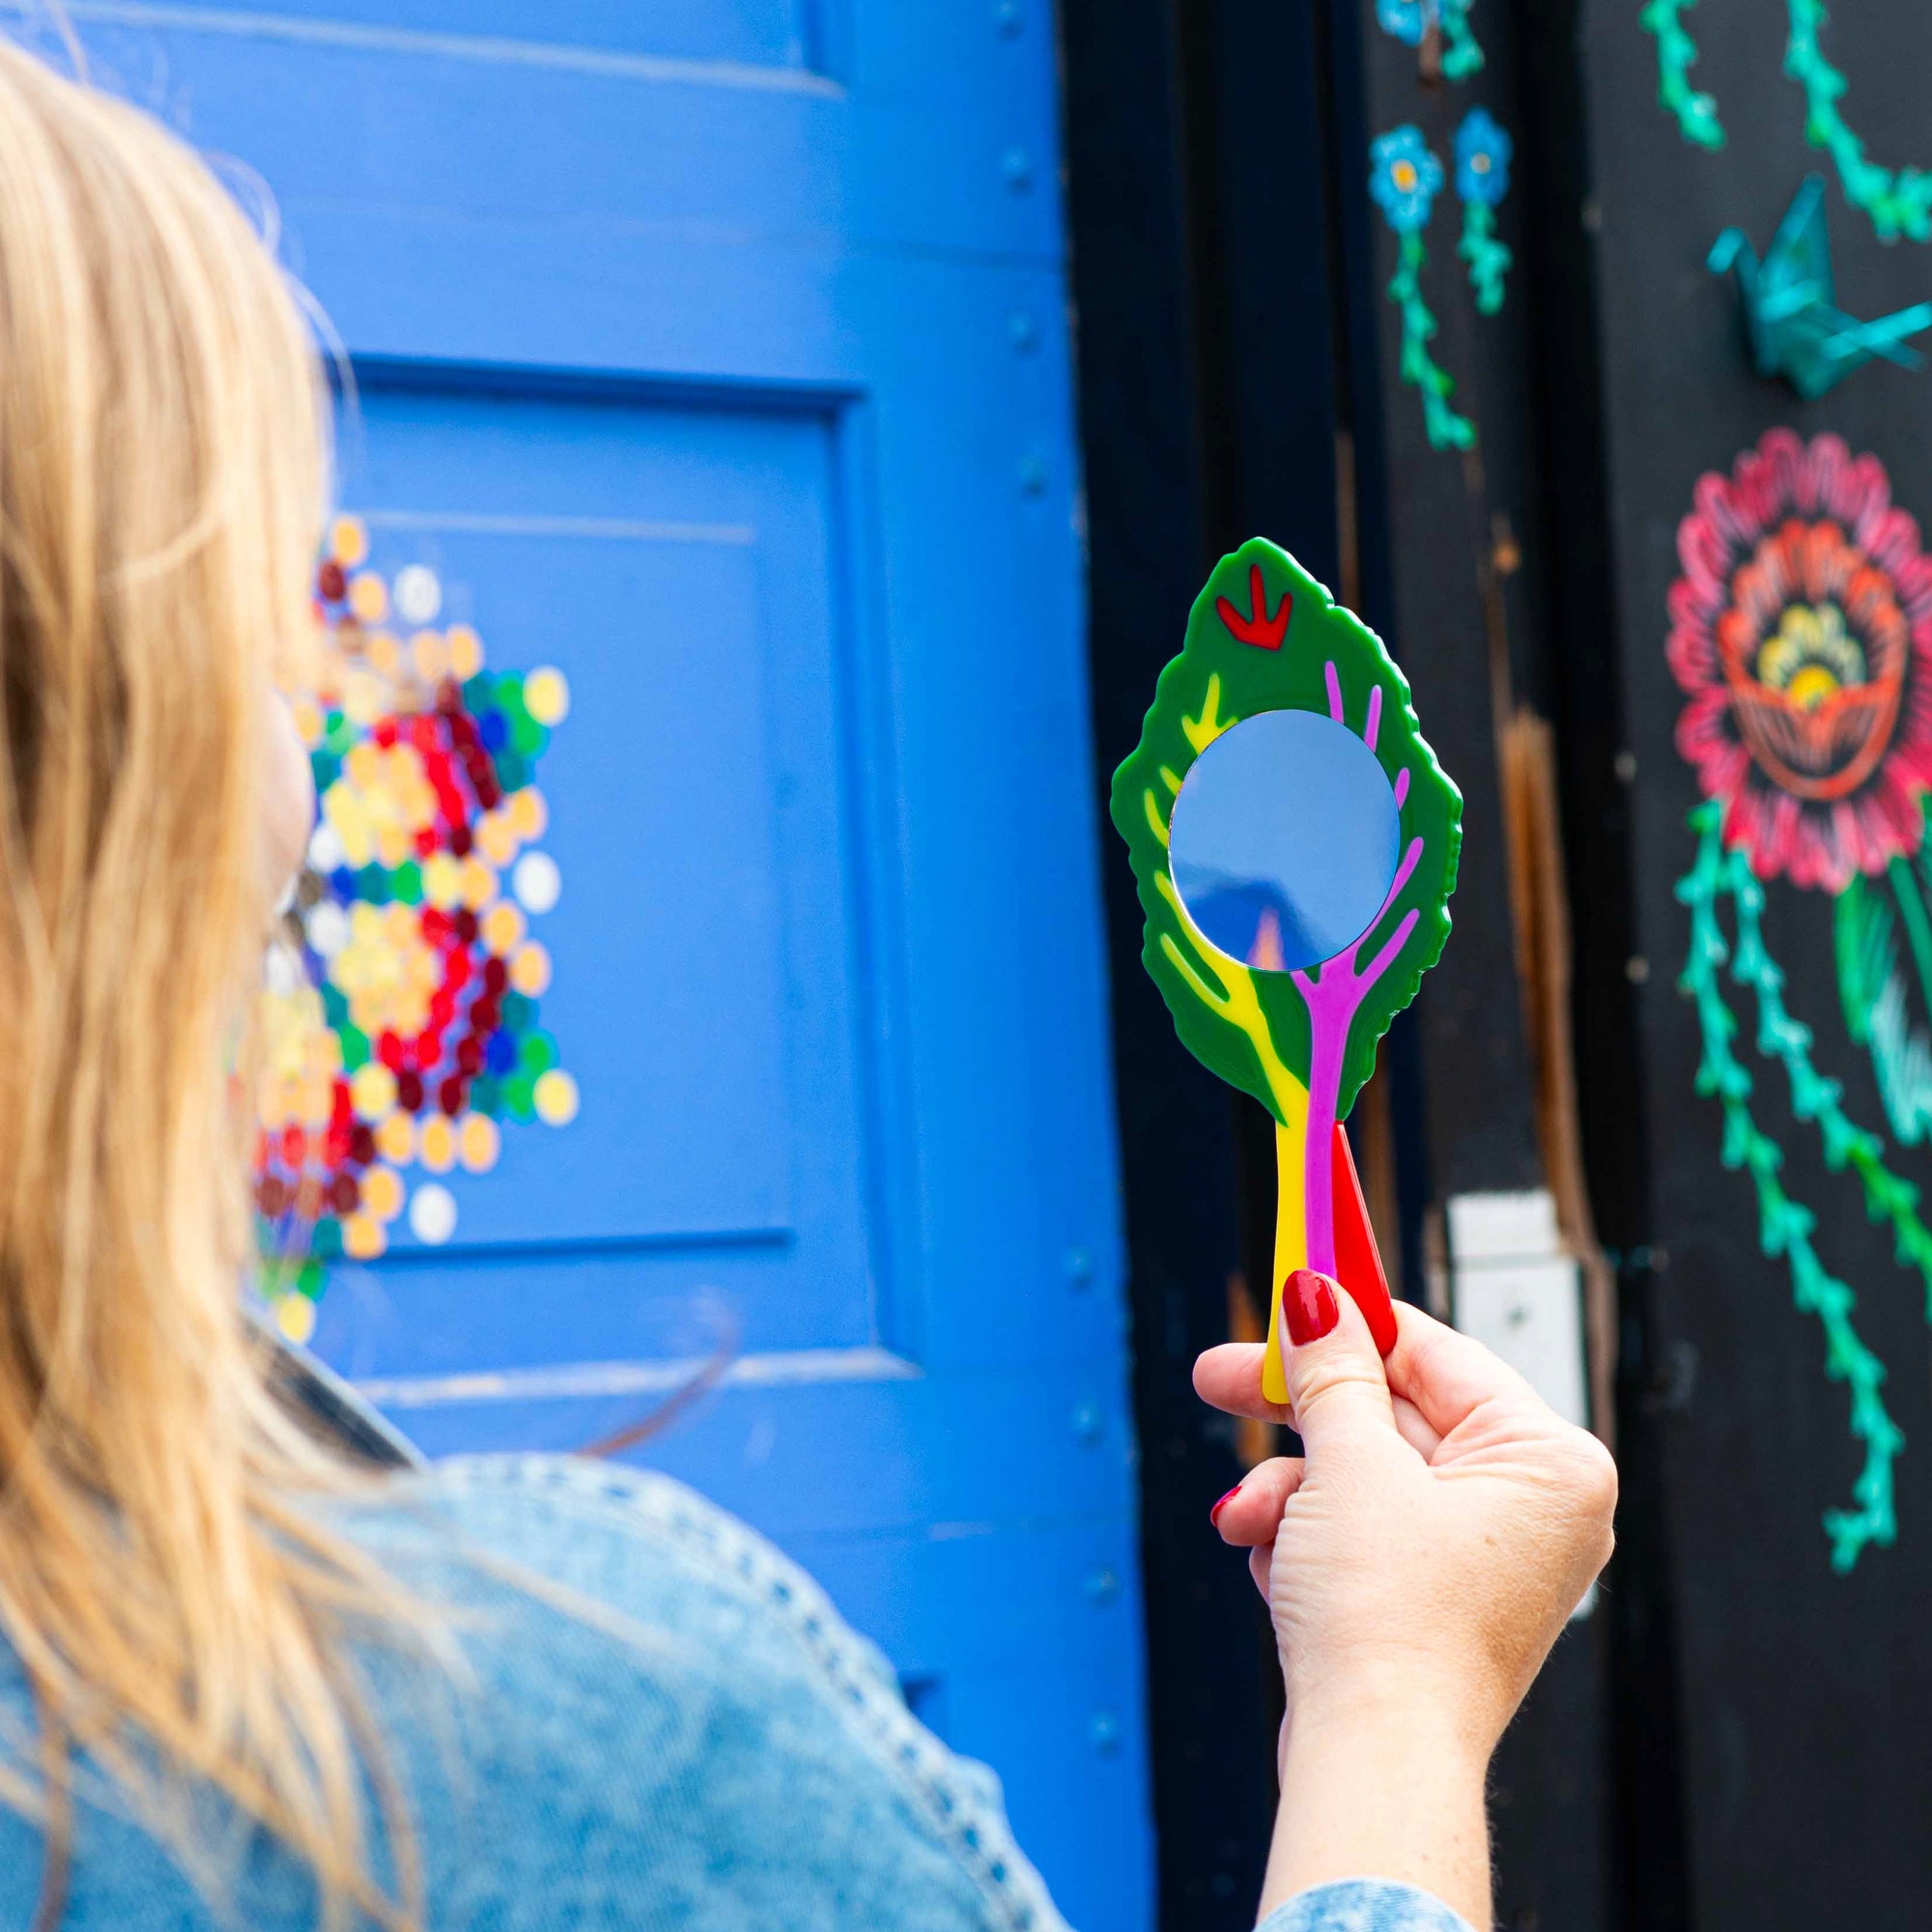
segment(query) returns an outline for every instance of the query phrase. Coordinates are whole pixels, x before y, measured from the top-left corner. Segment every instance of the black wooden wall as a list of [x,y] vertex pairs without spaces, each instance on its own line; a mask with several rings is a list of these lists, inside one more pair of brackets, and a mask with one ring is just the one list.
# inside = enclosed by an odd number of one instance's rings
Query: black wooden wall
[[[1763,246],[1806,173],[1833,166],[1810,142],[1785,39],[1806,1],[1706,0],[1683,13],[1729,135],[1718,153],[1688,146],[1658,103],[1658,56],[1637,0],[1472,0],[1485,68],[1460,87],[1379,25],[1375,0],[1062,0],[1094,590],[1093,660],[1102,772],[1126,749],[1206,565],[1251,530],[1283,539],[1389,638],[1412,679],[1429,731],[1469,801],[1454,941],[1387,1055],[1407,1291],[1418,1292],[1428,1215],[1459,1190],[1535,1185],[1544,1178],[1504,867],[1496,756],[1498,676],[1553,727],[1574,954],[1575,1061],[1591,1210],[1615,1273],[1620,1548],[1595,1617],[1568,1635],[1497,1759],[1498,1922],[1521,1932],[1752,1932],[1919,1923],[1932,1891],[1932,1650],[1919,1632],[1932,1593],[1932,1402],[1925,1288],[1792,1109],[1782,1073],[1755,1055],[1750,997],[1732,987],[1758,1118],[1786,1151],[1780,1183],[1816,1212],[1815,1244],[1848,1287],[1906,1443],[1896,1464],[1897,1539],[1834,1573],[1822,1517],[1848,1497],[1861,1459],[1816,1320],[1796,1308],[1785,1262],[1764,1252],[1750,1180],[1725,1165],[1718,1106],[1695,1091],[1699,1023],[1681,992],[1696,783],[1674,740],[1684,698],[1662,656],[1678,527],[1697,483],[1778,424],[1877,455],[1906,511],[1932,519],[1932,375],[1870,366],[1813,403],[1749,370],[1732,289],[1704,267],[1717,234],[1737,223]],[[1229,1323],[1228,1276],[1265,1269],[1267,1165],[1252,1119],[1184,1055],[1138,964],[1139,916],[1123,865],[1106,852],[1127,1174],[1164,1925],[1248,1925],[1272,1798],[1273,1665],[1247,1581],[1208,1532],[1206,1507],[1237,1474],[1236,1436],[1192,1404],[1186,1367]],[[1396,245],[1365,193],[1370,137],[1412,122],[1447,162],[1456,124],[1481,99],[1516,137],[1515,180],[1500,226],[1517,258],[1503,313],[1480,319],[1456,263],[1453,186],[1428,234],[1436,355],[1481,431],[1472,456],[1429,447],[1385,290]],[[1820,43],[1849,83],[1839,106],[1879,163],[1932,165],[1932,14],[1875,0],[1824,21]],[[1838,1009],[1830,896],[1770,883],[1765,936],[1848,1115],[1882,1129],[1880,1095]],[[1932,296],[1932,244],[1882,244],[1833,178],[1827,202],[1842,304],[1867,318]],[[1932,1150],[1886,1139],[1889,1166],[1932,1197]]]
[[[1541,1178],[1498,807],[1491,557],[1500,514],[1523,560],[1497,588],[1512,679],[1583,753],[1564,770],[1564,833],[1605,891],[1577,908],[1583,1069],[1605,1107],[1587,1147],[1606,1241],[1641,1257],[1647,1214],[1631,1041],[1621,748],[1596,419],[1592,258],[1581,242],[1586,162],[1574,19],[1567,8],[1495,6],[1481,21],[1492,63],[1475,91],[1425,85],[1412,51],[1381,36],[1364,0],[1062,0],[1091,566],[1098,784],[1128,748],[1206,568],[1250,532],[1279,538],[1383,631],[1410,674],[1431,737],[1468,797],[1453,945],[1383,1055],[1402,1225],[1381,1230],[1420,1299],[1425,1218],[1454,1191],[1535,1186]],[[1273,1183],[1263,1121],[1190,1061],[1139,964],[1140,916],[1123,862],[1109,846],[1106,865],[1134,1312],[1162,1924],[1191,1929],[1249,1926],[1271,1809],[1278,1685],[1264,1624],[1241,1565],[1210,1536],[1207,1508],[1240,1473],[1236,1435],[1192,1399],[1191,1357],[1228,1333],[1230,1273],[1265,1282]],[[1681,1924],[1667,1564],[1640,1531],[1596,1616],[1568,1635],[1497,1759],[1498,1922],[1527,1932]],[[1480,465],[1428,449],[1386,327],[1390,242],[1366,195],[1369,136],[1399,120],[1425,124],[1435,146],[1476,98],[1548,156],[1504,215],[1519,278],[1499,327],[1444,300],[1441,354],[1463,370],[1485,425]],[[1625,1282],[1632,1415],[1643,1406],[1642,1277]],[[1566,637],[1591,644],[1581,664],[1564,664]]]

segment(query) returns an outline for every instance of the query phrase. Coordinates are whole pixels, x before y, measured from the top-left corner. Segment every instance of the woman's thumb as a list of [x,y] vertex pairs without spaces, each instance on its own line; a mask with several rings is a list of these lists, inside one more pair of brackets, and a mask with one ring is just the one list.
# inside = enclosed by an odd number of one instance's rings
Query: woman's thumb
[[1394,1418],[1383,1364],[1365,1319],[1353,1300],[1333,1279],[1310,1268],[1298,1268],[1283,1285],[1281,1338],[1285,1383],[1295,1425],[1311,1456],[1320,1457],[1323,1441],[1342,1439],[1352,1432],[1393,1430]]

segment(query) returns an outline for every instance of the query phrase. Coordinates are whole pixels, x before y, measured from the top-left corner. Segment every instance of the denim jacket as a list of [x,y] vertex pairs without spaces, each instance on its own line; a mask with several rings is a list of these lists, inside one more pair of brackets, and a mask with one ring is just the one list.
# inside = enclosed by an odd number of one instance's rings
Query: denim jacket
[[[909,1716],[883,1655],[844,1627],[816,1584],[757,1536],[670,1479],[566,1458],[513,1456],[457,1460],[390,1478],[381,1504],[356,1506],[342,1526],[407,1586],[450,1610],[454,1656],[434,1665],[388,1643],[364,1645],[356,1664],[411,1811],[431,1932],[1055,1932],[1064,1925],[1038,1876],[1012,1842],[992,1774],[952,1755]],[[77,1771],[65,1932],[296,1932],[316,1922],[314,1886],[293,1859],[204,1793],[189,1796],[216,1908],[84,1760]],[[1447,1910],[1405,1889],[1367,1882],[1322,1888],[1271,1915],[1264,1932],[1468,1932]],[[0,1806],[0,1932],[24,1932],[33,1923],[43,1863],[39,1829]],[[14,1659],[0,1645],[0,1721],[12,1765],[31,1764],[32,1702]],[[377,1834],[376,1875],[393,1888],[400,1868],[396,1846]]]

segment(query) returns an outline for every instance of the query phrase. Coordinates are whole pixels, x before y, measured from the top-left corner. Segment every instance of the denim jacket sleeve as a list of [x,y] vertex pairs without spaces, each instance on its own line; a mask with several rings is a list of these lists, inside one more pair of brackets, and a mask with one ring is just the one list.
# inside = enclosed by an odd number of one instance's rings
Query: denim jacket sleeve
[[1405,1885],[1363,1879],[1329,1884],[1296,1895],[1264,1919],[1256,1932],[1472,1932],[1466,1921],[1435,1897]]

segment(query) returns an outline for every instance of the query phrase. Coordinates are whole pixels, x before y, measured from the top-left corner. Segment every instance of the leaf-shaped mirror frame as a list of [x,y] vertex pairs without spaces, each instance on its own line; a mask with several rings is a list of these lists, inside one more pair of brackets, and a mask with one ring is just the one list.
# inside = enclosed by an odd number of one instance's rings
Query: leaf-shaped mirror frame
[[[1461,842],[1462,795],[1420,732],[1407,683],[1378,638],[1276,544],[1254,537],[1217,564],[1191,610],[1182,649],[1162,670],[1138,746],[1114,773],[1110,813],[1127,846],[1145,917],[1143,961],[1166,1000],[1181,1041],[1210,1069],[1261,1100],[1276,1121],[1278,1207],[1264,1390],[1270,1401],[1286,1401],[1278,1345],[1283,1282],[1295,1267],[1312,1266],[1355,1287],[1338,1268],[1338,1246],[1361,1266],[1356,1233],[1336,1210],[1337,1193],[1359,1198],[1340,1125],[1374,1068],[1378,1043],[1445,946]],[[1314,712],[1356,731],[1386,775],[1399,816],[1398,867],[1381,907],[1361,936],[1319,967],[1280,972],[1252,967],[1216,949],[1199,930],[1176,888],[1169,864],[1170,818],[1195,761],[1236,724],[1271,710]]]

